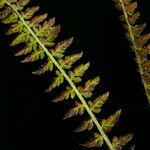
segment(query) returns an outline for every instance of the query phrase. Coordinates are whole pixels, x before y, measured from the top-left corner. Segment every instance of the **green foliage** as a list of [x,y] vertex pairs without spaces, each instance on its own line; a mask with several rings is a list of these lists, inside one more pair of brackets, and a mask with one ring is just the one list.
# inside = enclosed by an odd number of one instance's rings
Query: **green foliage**
[[[25,45],[14,56],[22,56],[25,58],[20,62],[25,63],[37,61],[41,61],[45,63],[38,67],[40,68],[32,73],[39,75],[43,74],[49,71],[55,71],[55,76],[51,84],[46,91],[51,92],[53,88],[60,87],[61,83],[65,86],[65,90],[58,95],[52,102],[56,102],[73,99],[75,102],[75,106],[69,109],[64,118],[65,119],[70,118],[74,116],[88,114],[88,119],[84,121],[80,127],[74,131],[79,132],[86,130],[91,131],[95,126],[99,133],[94,133],[94,138],[93,138],[85,144],[82,145],[90,148],[103,146],[105,142],[110,150],[121,150],[123,146],[131,140],[133,135],[131,134],[117,138],[115,136],[111,143],[106,133],[111,131],[113,127],[118,120],[120,116],[121,110],[117,111],[117,112],[106,119],[101,119],[101,124],[95,115],[101,111],[103,105],[109,97],[109,91],[97,97],[96,99],[87,101],[87,100],[92,98],[95,87],[99,84],[100,80],[99,76],[93,79],[89,79],[82,87],[80,82],[84,81],[83,76],[90,66],[89,62],[75,66],[75,62],[77,62],[83,55],[83,51],[77,54],[73,54],[66,56],[65,52],[71,45],[74,39],[73,37],[69,39],[63,41],[57,42],[55,41],[61,29],[59,24],[55,26],[55,18],[53,18],[46,20],[48,16],[46,13],[41,15],[35,16],[35,12],[39,11],[39,6],[30,7],[25,9],[24,8],[29,2],[29,0],[0,0],[0,8],[3,8],[0,12],[0,18],[4,24],[10,24],[10,28],[5,34],[10,35],[16,33],[17,35],[13,40],[9,46],[15,46],[20,44],[20,46]],[[137,26],[134,30],[136,37],[140,33],[142,29]],[[131,10],[129,14],[133,13]],[[147,37],[143,37],[143,40]],[[67,81],[67,85],[66,85],[65,81]],[[141,27],[144,28],[144,26]]]

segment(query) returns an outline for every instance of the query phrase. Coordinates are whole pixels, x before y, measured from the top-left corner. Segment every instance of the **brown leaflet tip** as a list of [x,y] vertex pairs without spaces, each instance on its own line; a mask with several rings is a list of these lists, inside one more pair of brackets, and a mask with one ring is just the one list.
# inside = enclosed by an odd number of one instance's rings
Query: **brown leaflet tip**
[[73,42],[74,38],[75,37],[71,37],[68,41],[69,45],[70,44]]
[[50,17],[49,22],[50,24],[54,25],[55,21],[55,17],[51,18]]
[[65,98],[65,96],[61,95],[52,100],[52,102],[56,103],[59,102],[63,101]]
[[88,130],[89,131],[93,129],[94,125],[93,121],[91,118],[90,120],[84,121],[78,128],[74,129],[74,132],[79,133],[80,132],[84,132],[82,131]]
[[47,93],[52,91],[53,87],[51,86],[50,86],[44,91]]
[[61,27],[62,26],[58,25],[53,27],[55,28],[53,29],[51,35],[56,36],[57,36],[61,29]]

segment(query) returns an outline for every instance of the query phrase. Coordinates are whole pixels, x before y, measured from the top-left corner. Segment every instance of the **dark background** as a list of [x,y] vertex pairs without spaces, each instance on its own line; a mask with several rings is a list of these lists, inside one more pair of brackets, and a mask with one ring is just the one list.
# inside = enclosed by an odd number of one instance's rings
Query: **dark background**
[[[99,94],[110,90],[110,98],[104,107],[100,117],[106,118],[114,112],[121,108],[122,112],[121,118],[110,134],[110,138],[114,135],[120,136],[132,132],[134,133],[134,138],[130,144],[123,149],[130,150],[131,146],[135,145],[137,150],[149,150],[150,112],[146,110],[147,102],[134,59],[134,54],[129,47],[129,44],[124,36],[124,30],[121,23],[118,18],[119,14],[111,0],[62,0],[32,0],[31,4],[35,5],[39,4],[41,7],[40,13],[45,12],[49,13],[49,17],[56,16],[56,24],[61,24],[62,29],[58,41],[74,36],[75,40],[69,53],[75,52],[80,50],[84,50],[84,57],[81,62],[91,61],[91,67],[85,76],[84,81],[99,74],[101,77],[101,83],[96,90]],[[50,102],[63,87],[49,94],[45,94],[44,91],[52,81],[53,74],[46,74],[39,77],[31,74],[32,71],[36,69],[39,64],[23,64],[19,63],[20,58],[17,58],[13,55],[17,48],[10,48],[9,44],[12,37],[8,37],[4,36],[4,33],[8,27],[0,24],[0,49],[1,87],[0,113],[2,117],[0,123],[1,127],[0,138],[0,150],[26,150],[30,149],[35,150],[39,149],[46,150],[51,149],[84,150],[85,148],[78,146],[78,143],[82,143],[91,137],[91,133],[76,134],[71,131],[80,124],[82,117],[77,117],[67,121],[62,121],[62,118],[65,113],[72,104],[72,101],[56,104]],[[144,1],[138,0],[139,4],[139,9],[141,13],[141,18],[138,22],[147,22],[146,33],[150,31],[150,23],[149,13],[150,5],[147,0]]]

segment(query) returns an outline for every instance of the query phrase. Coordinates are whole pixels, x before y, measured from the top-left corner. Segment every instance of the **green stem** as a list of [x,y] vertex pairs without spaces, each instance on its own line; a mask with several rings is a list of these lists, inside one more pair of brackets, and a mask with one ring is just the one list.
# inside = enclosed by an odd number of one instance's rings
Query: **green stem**
[[126,23],[128,27],[129,35],[131,39],[132,44],[135,54],[137,60],[137,64],[139,69],[139,71],[144,88],[145,92],[145,93],[147,97],[149,104],[150,106],[150,96],[149,96],[146,83],[142,74],[143,74],[143,70],[141,65],[141,61],[137,51],[138,47],[136,45],[134,35],[132,31],[132,30],[131,26],[129,22],[128,15],[125,9],[125,6],[122,0],[119,0],[119,1],[121,4],[124,16],[125,17]]
[[99,123],[95,116],[90,109],[85,100],[82,96],[80,92],[78,90],[75,85],[66,73],[55,59],[44,45],[39,39],[36,35],[32,30],[30,27],[22,17],[20,13],[16,10],[14,6],[13,6],[6,0],[5,0],[6,4],[10,7],[11,7],[13,11],[17,14],[19,18],[30,33],[35,39],[37,42],[42,48],[47,55],[53,62],[54,64],[68,82],[72,88],[75,92],[78,98],[79,98],[87,112],[95,124],[100,133],[104,139],[110,150],[115,150],[112,145],[109,139],[105,133],[103,129]]

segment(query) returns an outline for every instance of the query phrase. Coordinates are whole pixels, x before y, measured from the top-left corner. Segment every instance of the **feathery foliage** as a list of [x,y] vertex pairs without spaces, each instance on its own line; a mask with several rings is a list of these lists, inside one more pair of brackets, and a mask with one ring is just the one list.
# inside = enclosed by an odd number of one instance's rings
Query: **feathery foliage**
[[137,21],[140,15],[139,11],[137,11],[137,7],[138,5],[136,1],[130,0],[114,0],[116,7],[124,14],[120,16],[120,20],[122,21],[124,26],[126,30],[126,35],[131,44],[131,47],[132,49],[135,53],[136,57],[136,61],[139,68],[139,72],[141,76],[142,83],[144,87],[145,91],[149,104],[150,105],[150,65],[150,61],[149,61],[147,56],[150,54],[150,46],[148,42],[150,39],[150,33],[145,35],[142,34],[146,26],[146,23],[140,24],[136,24]]
[[[107,100],[109,96],[109,91],[103,94],[92,100],[94,90],[100,81],[100,77],[98,76],[85,82],[84,86],[78,85],[82,80],[83,76],[90,66],[89,62],[81,64],[78,66],[74,66],[75,62],[79,60],[83,56],[83,52],[66,56],[65,52],[73,42],[73,37],[57,43],[55,41],[61,29],[59,25],[55,25],[55,18],[47,19],[48,14],[44,14],[36,16],[35,13],[39,10],[39,6],[23,8],[28,4],[29,0],[0,0],[0,18],[4,24],[10,24],[10,28],[6,33],[6,35],[10,35],[16,33],[16,36],[11,43],[10,46],[15,46],[19,44],[23,46],[14,56],[24,56],[24,59],[20,62],[25,63],[39,61],[41,60],[46,62],[37,70],[32,73],[39,75],[43,74],[49,71],[55,71],[56,75],[49,87],[47,88],[46,92],[50,92],[54,89],[62,84],[66,85],[65,81],[67,81],[66,89],[57,97],[52,101],[57,102],[70,99],[74,99],[76,105],[68,111],[64,117],[64,119],[70,118],[74,116],[81,115],[88,113],[89,117],[88,120],[83,121],[81,126],[74,131],[79,132],[86,130],[90,131],[94,128],[97,128],[98,132],[94,133],[94,138],[93,138],[82,146],[91,147],[101,147],[105,142],[110,150],[120,150],[131,140],[133,135],[131,134],[119,137],[114,136],[111,142],[106,133],[110,132],[115,124],[116,124],[121,114],[121,109],[106,119],[101,119],[100,123],[95,115],[101,112],[102,107]],[[88,102],[87,99],[91,99]]]

